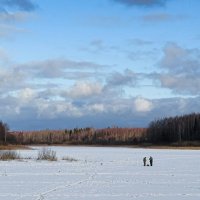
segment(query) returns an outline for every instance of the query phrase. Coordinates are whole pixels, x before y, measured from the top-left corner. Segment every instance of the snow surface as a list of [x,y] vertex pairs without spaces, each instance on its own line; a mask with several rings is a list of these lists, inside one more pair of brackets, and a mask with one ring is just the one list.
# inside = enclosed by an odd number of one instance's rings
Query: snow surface
[[[200,151],[194,150],[163,150],[141,149],[115,147],[51,147],[51,149],[57,152],[58,160],[53,162],[47,161],[36,161],[38,150],[42,147],[35,147],[35,150],[23,150],[19,151],[21,156],[26,157],[31,157],[31,159],[25,159],[21,161],[0,161],[0,200],[64,200],[68,199],[73,200],[127,200],[131,199],[144,200],[196,200],[200,199]],[[144,156],[151,156],[155,159],[153,167],[143,166],[142,160]],[[70,162],[61,159],[65,156],[72,157],[79,160],[75,162]]]

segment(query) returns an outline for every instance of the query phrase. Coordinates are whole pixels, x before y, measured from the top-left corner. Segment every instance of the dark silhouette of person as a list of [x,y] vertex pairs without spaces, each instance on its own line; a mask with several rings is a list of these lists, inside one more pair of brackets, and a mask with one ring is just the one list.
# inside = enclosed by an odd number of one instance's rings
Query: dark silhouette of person
[[153,166],[153,157],[151,155],[149,159],[150,165],[151,166]]
[[146,160],[147,160],[145,156],[143,159],[143,163],[145,167],[146,165]]

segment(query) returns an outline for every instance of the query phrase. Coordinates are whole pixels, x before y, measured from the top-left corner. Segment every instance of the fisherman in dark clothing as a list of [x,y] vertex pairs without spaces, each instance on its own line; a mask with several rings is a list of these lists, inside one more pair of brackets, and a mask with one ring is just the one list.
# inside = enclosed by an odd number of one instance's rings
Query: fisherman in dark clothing
[[151,166],[153,166],[153,157],[151,155],[149,159],[150,165]]
[[146,166],[146,160],[147,160],[145,156],[143,159],[144,166]]

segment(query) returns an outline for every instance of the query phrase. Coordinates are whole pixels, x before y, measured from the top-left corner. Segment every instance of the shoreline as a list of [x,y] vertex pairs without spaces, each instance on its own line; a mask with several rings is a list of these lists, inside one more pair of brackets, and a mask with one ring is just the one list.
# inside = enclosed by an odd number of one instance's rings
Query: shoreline
[[191,146],[181,145],[178,146],[174,145],[109,145],[91,144],[40,144],[22,145],[13,145],[7,144],[9,145],[0,145],[0,150],[31,150],[33,146],[40,146],[49,147],[53,146],[68,147],[109,147],[114,148],[112,147],[119,148],[123,148],[121,147],[127,148],[144,149],[160,149],[167,150],[165,149],[172,150],[200,150],[200,146],[195,146],[189,145]]

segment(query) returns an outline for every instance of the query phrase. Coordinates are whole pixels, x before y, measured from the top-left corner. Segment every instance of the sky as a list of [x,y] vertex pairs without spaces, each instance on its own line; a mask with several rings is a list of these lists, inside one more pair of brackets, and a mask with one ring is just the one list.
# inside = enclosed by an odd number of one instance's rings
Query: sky
[[150,122],[160,118],[186,114],[200,111],[200,0],[77,0],[71,1],[67,0],[0,0],[0,120],[7,123],[11,130],[31,130],[91,127],[100,128],[117,126],[122,127],[147,127]]

